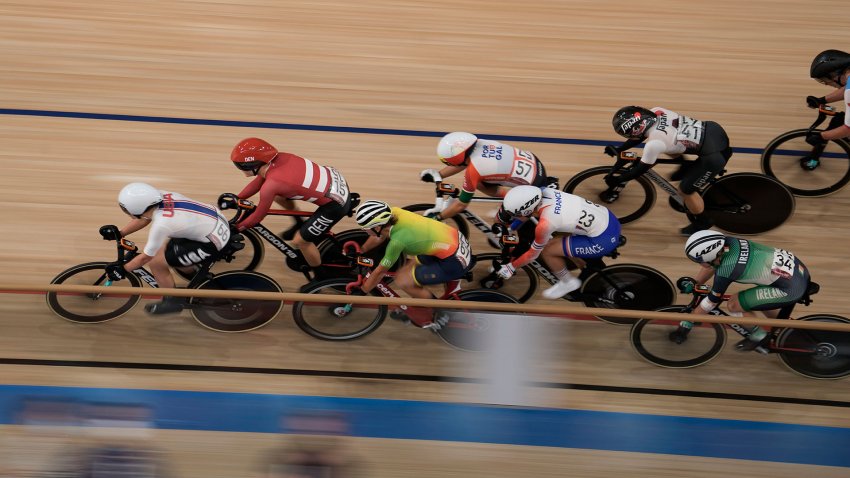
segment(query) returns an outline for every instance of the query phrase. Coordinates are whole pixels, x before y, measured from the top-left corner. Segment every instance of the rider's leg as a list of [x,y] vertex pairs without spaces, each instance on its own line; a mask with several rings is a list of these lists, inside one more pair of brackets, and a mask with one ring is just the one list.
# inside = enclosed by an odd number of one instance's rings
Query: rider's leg
[[415,298],[431,299],[435,298],[430,291],[418,283],[415,277],[416,260],[412,259],[408,259],[402,267],[398,271],[393,282],[409,295]]
[[344,205],[331,201],[321,206],[302,224],[300,229],[295,234],[293,238],[293,246],[299,250],[308,265],[315,268],[321,265],[321,256],[316,245],[321,241],[332,227],[344,217],[350,207],[350,198]]
[[[289,241],[293,239],[295,234],[300,228],[304,221],[303,216],[292,216],[294,222],[291,227],[281,232],[280,235],[284,240]],[[282,209],[294,211],[299,210],[295,202],[282,196],[275,196],[274,202],[279,205]]]
[[564,237],[549,241],[541,254],[545,263],[559,280],[555,284],[543,291],[542,296],[549,299],[557,299],[576,290],[581,287],[582,281],[571,274],[567,267],[567,258],[570,257],[569,240],[569,235]]
[[296,232],[292,242],[294,247],[298,249],[303,256],[307,264],[312,267],[318,267],[321,263],[321,256],[317,247],[315,244],[304,239],[301,235],[301,231]]
[[705,121],[704,137],[699,155],[693,166],[683,176],[679,188],[689,212],[694,216],[693,222],[681,230],[682,234],[689,235],[700,230],[708,229],[713,225],[713,221],[705,214],[705,205],[699,192],[706,187],[713,178],[722,173],[726,164],[732,153],[728,137],[722,127],[715,122]]
[[[169,267],[188,266],[201,263],[212,258],[217,252],[215,246],[210,243],[202,243],[192,240],[171,238],[164,247],[160,249],[149,264],[152,273],[160,286],[166,288],[173,288],[175,284]],[[181,297],[166,296],[159,302],[147,304],[144,309],[151,314],[167,314],[180,312],[186,303],[186,299]]]
[[175,288],[175,283],[170,268],[165,259],[165,248],[160,248],[152,260],[147,264],[151,271],[159,286],[163,288]]

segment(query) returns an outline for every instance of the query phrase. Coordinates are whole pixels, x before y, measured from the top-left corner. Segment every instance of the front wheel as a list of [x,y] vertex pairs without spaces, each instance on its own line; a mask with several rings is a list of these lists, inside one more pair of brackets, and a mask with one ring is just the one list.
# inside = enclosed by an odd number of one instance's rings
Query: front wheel
[[[637,264],[618,264],[605,267],[600,271],[593,274],[585,280],[580,290],[582,301],[587,307],[638,310],[655,310],[673,304],[676,298],[676,290],[673,284],[666,276],[655,269]],[[597,316],[600,320],[617,325],[631,325],[635,321],[631,319]]]
[[[141,295],[118,295],[95,293],[47,292],[46,298],[48,307],[61,318],[74,322],[81,323],[100,323],[115,319],[123,315],[133,308],[140,301]],[[106,275],[105,270],[108,262],[89,262],[72,267],[57,275],[50,284],[101,286],[113,284]],[[121,281],[114,284],[117,286],[142,287],[142,282],[134,273],[128,273],[126,277],[126,284]]]
[[809,130],[800,128],[780,135],[768,144],[761,157],[761,166],[764,173],[779,180],[796,196],[817,197],[829,195],[843,188],[850,180],[850,143],[844,140],[830,141],[823,148],[810,146],[805,140]]
[[[776,341],[777,351],[783,363],[795,372],[810,378],[823,379],[836,379],[850,375],[850,332],[844,332],[808,329],[798,329],[788,328],[782,330],[778,335]],[[850,323],[849,319],[834,315],[819,314],[801,318],[796,320],[824,322],[828,323]]]
[[[472,310],[459,310],[439,309],[435,312],[435,319],[441,319],[446,324],[436,330],[437,335],[446,343],[455,348],[466,351],[480,351],[486,349],[488,342],[488,332],[492,331],[493,312],[479,312]],[[516,299],[499,291],[484,289],[460,291],[457,295],[459,300],[498,303],[517,303]]]
[[795,206],[795,199],[789,190],[774,178],[757,173],[736,173],[722,177],[707,187],[702,194],[705,204],[705,213],[717,227],[735,234],[759,234],[773,229],[784,223],[793,213]]
[[610,203],[601,200],[599,195],[608,189],[603,178],[611,172],[613,168],[609,166],[599,166],[578,173],[565,184],[563,191],[568,193],[577,195],[587,200],[601,203],[616,216],[622,225],[636,220],[646,214],[652,207],[656,199],[656,192],[650,180],[644,176],[640,176],[634,180],[630,181],[620,193],[617,199]]
[[[190,306],[193,316],[198,323],[207,328],[221,332],[242,332],[256,329],[265,325],[275,318],[284,305],[280,299],[236,299],[224,297],[220,298],[198,298],[192,297],[190,301]],[[282,293],[281,288],[274,280],[261,273],[246,271],[231,271],[215,275],[210,279],[201,284],[198,289],[207,290],[250,291]]]
[[512,278],[506,281],[497,276],[494,271],[494,262],[502,258],[500,253],[485,253],[474,256],[475,265],[472,270],[472,282],[463,282],[462,287],[490,289],[497,290],[514,298],[520,303],[525,303],[535,294],[538,284],[537,276],[533,268],[527,265],[519,269]]
[[[340,341],[357,339],[369,334],[378,328],[386,318],[387,312],[387,305],[351,304],[347,302],[346,286],[352,280],[344,278],[336,278],[314,283],[304,288],[303,292],[309,294],[317,294],[316,302],[295,302],[292,309],[294,321],[299,328],[310,336],[323,340]],[[370,295],[380,296],[374,289]]]
[[[719,355],[725,345],[727,334],[722,324],[695,322],[690,329],[681,328],[679,319],[664,320],[660,319],[641,319],[633,324],[630,334],[630,341],[634,350],[644,359],[653,364],[667,368],[688,368],[705,364]],[[661,312],[681,313],[685,311],[685,306],[667,306],[657,310]]]

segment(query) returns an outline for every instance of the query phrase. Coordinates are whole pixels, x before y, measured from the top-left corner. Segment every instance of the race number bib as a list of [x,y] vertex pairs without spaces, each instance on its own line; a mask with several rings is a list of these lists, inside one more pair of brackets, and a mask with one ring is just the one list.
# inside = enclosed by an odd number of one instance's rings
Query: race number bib
[[347,184],[344,178],[338,171],[331,167],[327,167],[330,178],[330,184],[326,196],[330,198],[341,205],[344,205],[349,195]]
[[471,249],[469,245],[468,239],[462,234],[458,232],[458,246],[456,256],[462,264],[464,268],[468,267],[471,261]]
[[703,122],[686,116],[680,116],[679,121],[679,125],[677,135],[677,140],[688,148],[693,149],[698,148],[701,143],[702,143],[704,131],[704,126]]
[[780,249],[774,249],[774,252],[771,272],[776,275],[789,280],[793,275],[795,261],[795,257],[791,252]]
[[537,175],[536,161],[534,156],[529,152],[517,149],[514,149],[515,155],[511,173],[511,181],[521,184],[532,184]]
[[207,237],[216,248],[220,250],[226,245],[230,238],[230,227],[228,222],[220,215],[218,215],[214,229]]

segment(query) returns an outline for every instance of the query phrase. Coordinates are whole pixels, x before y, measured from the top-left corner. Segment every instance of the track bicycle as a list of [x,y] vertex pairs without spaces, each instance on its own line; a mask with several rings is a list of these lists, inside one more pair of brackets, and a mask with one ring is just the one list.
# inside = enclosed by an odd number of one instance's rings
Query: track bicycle
[[[669,368],[687,368],[702,365],[714,359],[724,348],[727,336],[724,324],[701,322],[695,316],[693,321],[653,319],[642,319],[635,322],[631,330],[630,337],[633,348],[642,358],[656,365]],[[835,379],[850,375],[850,332],[789,328],[771,328],[767,345],[755,349],[764,354],[777,354],[782,362],[793,371],[808,378]],[[692,291],[693,296],[689,304],[664,307],[657,310],[665,312],[690,313],[703,298],[710,293],[710,287],[702,285]],[[814,321],[828,323],[850,323],[847,318],[829,314],[816,314],[795,319],[801,321]],[[812,301],[811,296],[819,291],[818,283],[810,282],[806,294],[797,302],[808,306]],[[731,323],[729,327],[743,337],[749,336],[750,329]],[[788,319],[794,307],[794,303],[780,311],[778,318]],[[682,290],[683,283],[689,281],[693,283],[693,278],[682,277],[677,283]],[[712,315],[728,315],[717,307],[712,311]],[[728,300],[729,295],[723,295],[723,301]]]
[[829,195],[843,188],[850,180],[850,141],[846,138],[830,141],[818,146],[809,145],[805,140],[809,133],[823,130],[818,128],[826,119],[841,114],[833,106],[820,105],[817,118],[808,129],[795,129],[782,134],[772,140],[765,148],[761,157],[761,168],[764,173],[779,180],[796,196],[816,197]]
[[[212,298],[192,298],[187,300],[185,307],[190,310],[195,320],[206,328],[222,332],[241,332],[255,329],[267,324],[279,313],[284,303],[279,300]],[[47,306],[59,316],[70,321],[80,323],[102,323],[121,317],[135,307],[141,299],[143,291],[138,294],[81,293],[47,292]],[[230,271],[214,274],[209,271],[216,262],[232,260],[243,244],[241,235],[233,234],[227,245],[213,258],[201,264],[187,285],[187,289],[278,292],[282,292],[280,286],[271,278],[261,273],[250,271]],[[51,284],[110,286],[115,284],[104,271],[109,262],[89,262],[74,266],[60,273],[52,280]],[[128,287],[141,288],[146,284],[153,289],[159,286],[151,273],[143,267],[125,274]],[[138,254],[138,248],[134,242],[122,238],[117,241],[117,260],[125,264]]]
[[[794,196],[784,185],[775,178],[758,173],[744,172],[725,175],[725,169],[719,178],[712,178],[700,192],[705,204],[705,212],[717,227],[735,234],[759,234],[773,229],[784,223],[793,213],[795,206]],[[624,151],[619,156],[613,166],[599,166],[580,172],[568,181],[563,190],[586,198],[599,198],[618,218],[621,224],[627,224],[645,215],[654,205],[656,198],[655,184],[670,196],[669,203],[674,210],[687,214],[690,219],[695,219],[688,212],[683,199],[676,187],[652,169],[625,184],[609,187],[604,182],[605,177],[627,171],[627,163],[636,164],[641,158],[634,152]],[[671,159],[658,159],[657,164],[674,164],[687,167],[680,157]]]
[[[652,310],[673,304],[676,297],[676,292],[673,284],[664,274],[650,267],[637,264],[624,264],[606,265],[602,259],[586,261],[586,269],[579,277],[583,279],[581,288],[562,298],[572,302],[580,302],[589,307],[619,309]],[[516,255],[511,251],[521,241],[516,234],[505,234],[499,238],[502,251],[491,263],[490,267],[493,271],[478,282],[483,288],[500,291],[516,279],[524,280],[535,275],[535,269],[529,265],[524,266],[516,271],[515,276],[506,281],[497,275],[496,271]],[[602,321],[617,325],[631,325],[633,320],[613,317],[597,316]],[[552,286],[559,280],[543,262],[539,261],[540,266],[546,269],[545,278]],[[616,249],[606,256],[616,260],[620,252]],[[625,236],[620,236],[618,248],[626,244]],[[552,240],[561,240],[557,236]],[[535,278],[534,283],[535,288],[537,283]]]
[[[293,318],[298,327],[311,336],[323,340],[340,341],[356,339],[370,334],[382,324],[388,315],[403,321],[408,321],[419,328],[431,330],[449,345],[462,350],[479,351],[485,346],[484,338],[492,320],[489,314],[479,312],[402,306],[392,311],[385,305],[359,305],[346,302],[346,296],[361,285],[365,277],[374,267],[375,262],[370,258],[359,256],[356,261],[357,279],[336,278],[310,284],[304,289],[304,293],[327,296],[314,302],[299,301],[293,304]],[[462,290],[460,279],[444,283],[444,292],[438,299],[507,303],[518,303],[513,297],[499,291],[483,289]],[[390,286],[391,272],[369,293],[374,296],[400,297]]]

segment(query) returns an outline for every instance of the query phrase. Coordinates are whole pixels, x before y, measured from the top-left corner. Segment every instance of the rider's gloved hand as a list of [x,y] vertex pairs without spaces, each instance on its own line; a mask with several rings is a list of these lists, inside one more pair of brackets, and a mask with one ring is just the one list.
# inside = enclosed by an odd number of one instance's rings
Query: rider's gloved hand
[[219,208],[223,210],[235,208],[239,199],[237,195],[230,193],[222,193],[218,198],[217,204]]
[[120,231],[118,227],[114,225],[105,225],[99,228],[99,232],[101,236],[102,236],[104,240],[117,240],[122,237]]
[[820,132],[814,131],[810,131],[812,132],[807,133],[806,138],[807,143],[813,146],[820,146],[828,142],[823,137]]
[[425,217],[439,221],[443,219],[441,215],[441,210],[430,209],[425,212]]
[[442,178],[438,170],[434,169],[426,169],[420,172],[420,179],[425,182],[441,182]]
[[677,287],[681,293],[692,293],[697,285],[696,280],[690,277],[682,277],[677,280]]
[[107,265],[105,269],[107,274],[110,279],[116,281],[124,279],[126,275],[126,270],[125,270],[122,262],[112,262]]
[[498,276],[505,280],[510,279],[514,275],[515,271],[514,266],[510,263],[501,266],[497,272]]
[[806,98],[807,107],[812,108],[817,108],[822,105],[825,105],[827,102],[825,97],[816,97],[811,95]]
[[604,153],[609,156],[612,157],[617,157],[621,151],[616,146],[612,145],[606,145],[604,149]]

